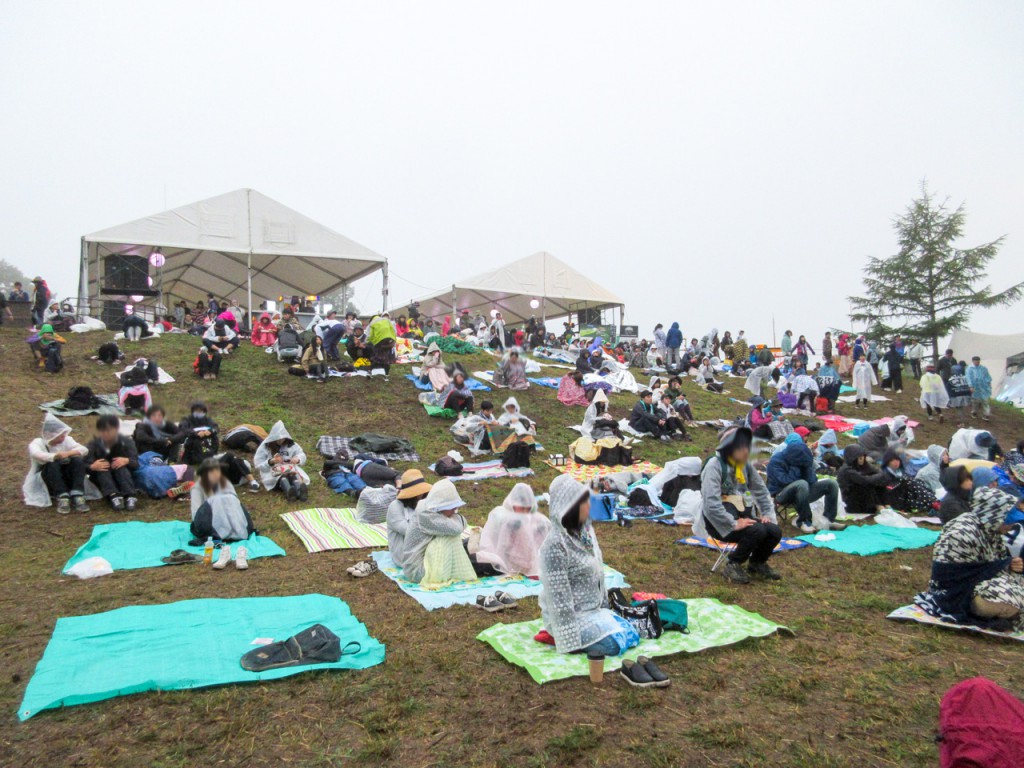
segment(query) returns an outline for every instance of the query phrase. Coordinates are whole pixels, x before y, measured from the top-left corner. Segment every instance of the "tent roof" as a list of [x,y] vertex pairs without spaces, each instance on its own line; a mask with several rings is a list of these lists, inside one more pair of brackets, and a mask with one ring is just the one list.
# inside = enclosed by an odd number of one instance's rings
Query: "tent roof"
[[993,393],[998,393],[1006,371],[1008,359],[1024,351],[1024,333],[1002,335],[982,334],[958,329],[953,332],[948,348],[953,349],[956,359],[969,362],[974,355],[980,356],[982,364],[988,368],[993,380]]
[[[453,291],[458,312],[468,310],[472,314],[479,312],[486,314],[492,309],[499,309],[508,323],[522,322],[533,316],[559,317],[585,309],[602,309],[625,305],[619,297],[547,252],[538,252],[505,265],[487,273],[455,282],[453,287],[419,300],[421,314],[430,317],[440,317],[451,312]],[[530,302],[535,299],[544,303],[538,308],[531,307]]]
[[83,273],[89,268],[80,293],[87,296],[96,296],[100,258],[113,254],[148,256],[156,248],[167,258],[162,271],[164,294],[184,298],[196,298],[210,291],[219,297],[245,299],[250,250],[254,297],[273,298],[279,295],[325,294],[382,268],[386,258],[315,221],[254,190],[241,189],[83,236]]

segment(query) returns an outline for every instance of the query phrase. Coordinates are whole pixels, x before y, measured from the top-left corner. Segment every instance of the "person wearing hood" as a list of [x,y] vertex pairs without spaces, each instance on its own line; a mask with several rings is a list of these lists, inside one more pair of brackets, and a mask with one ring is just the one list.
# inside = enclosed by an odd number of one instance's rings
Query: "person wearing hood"
[[219,451],[219,426],[209,417],[207,406],[202,402],[192,402],[189,415],[181,419],[178,424],[178,437],[182,445],[182,462],[191,466],[199,465],[204,459],[214,456]]
[[268,491],[276,489],[282,491],[287,499],[305,501],[308,497],[308,489],[309,477],[302,468],[306,461],[306,453],[292,438],[282,421],[277,421],[257,450],[254,457],[254,464],[264,488]]
[[665,335],[665,367],[670,370],[679,368],[681,362],[680,357],[680,351],[683,341],[683,337],[678,322],[673,322],[669,330]]
[[272,347],[277,339],[277,329],[273,322],[271,315],[267,312],[263,312],[251,333],[251,341],[253,345],[260,347]]
[[488,564],[499,574],[519,574],[533,578],[539,576],[539,551],[551,528],[550,520],[539,512],[535,496],[530,486],[524,483],[517,483],[500,506],[490,512],[481,534],[479,548],[475,555],[477,564]]
[[226,321],[218,318],[207,330],[202,337],[204,346],[209,350],[218,350],[222,355],[227,354],[239,346],[239,338],[236,332],[230,327]]
[[560,379],[558,390],[557,398],[563,405],[570,406],[578,406],[589,407],[591,401],[587,398],[583,383],[583,375],[579,370],[569,371]]
[[[198,480],[192,485],[190,498],[191,516],[190,532],[193,538],[189,545],[201,545],[209,538],[225,542],[245,541],[256,531],[251,516],[238,497],[235,488],[225,475],[222,464],[214,457],[203,461],[198,470]],[[223,568],[231,558],[230,546],[222,546],[215,568]],[[248,554],[244,547],[239,547],[235,554],[241,569],[246,568]]]
[[793,505],[796,511],[795,526],[805,533],[814,533],[811,504],[821,498],[825,498],[824,515],[827,522],[826,530],[843,531],[847,526],[836,522],[839,494],[838,482],[830,478],[818,480],[816,476],[816,460],[805,440],[811,435],[808,429],[801,426],[787,436],[783,445],[772,454],[767,467],[767,487],[778,505]]
[[771,423],[777,419],[772,409],[774,403],[757,395],[751,399],[752,408],[747,417],[748,426],[752,431],[753,436],[763,439],[772,439],[773,435]]
[[653,343],[657,360],[655,361],[659,365],[664,365],[667,360],[667,334],[662,323],[658,323],[653,330]]
[[494,374],[494,383],[499,386],[503,386],[515,391],[526,391],[529,387],[529,382],[527,378],[525,364],[522,360],[519,348],[513,347],[506,351],[503,358]]
[[829,411],[833,410],[841,392],[842,382],[838,371],[832,361],[831,357],[827,357],[824,362],[819,368],[815,376],[815,380],[818,388],[819,396],[827,401]]
[[971,415],[974,419],[980,411],[982,420],[986,422],[990,420],[991,410],[989,402],[992,395],[992,377],[987,367],[981,364],[981,357],[976,355],[972,359],[972,365],[968,367],[966,373],[971,392]]
[[880,461],[885,453],[891,449],[902,454],[912,438],[905,416],[897,416],[888,424],[877,425],[870,428],[858,437],[858,443],[874,461]]
[[161,405],[151,405],[146,411],[145,417],[135,426],[133,437],[138,451],[142,454],[149,452],[155,453],[166,462],[172,460],[184,438],[179,429],[178,425],[166,419],[165,412]]
[[419,470],[409,469],[402,474],[397,495],[387,508],[386,519],[389,552],[395,565],[402,569],[405,565],[405,541],[414,518],[418,504],[426,498],[433,486],[427,481]]
[[925,409],[929,422],[937,418],[940,423],[944,423],[943,409],[949,406],[949,396],[944,381],[937,373],[934,365],[928,363],[925,374],[920,377],[920,384],[921,392],[919,400],[921,407]]
[[85,460],[89,450],[71,437],[71,428],[51,413],[45,413],[40,436],[29,443],[28,450],[31,461],[30,469],[23,483],[23,496],[26,506],[49,507],[53,499],[57,499],[57,511],[61,514],[67,514],[73,509],[77,512],[89,512],[85,497],[85,487],[87,468]]
[[522,413],[518,402],[515,397],[509,397],[503,405],[503,409],[501,414],[497,420],[499,424],[513,431],[520,436],[536,436],[536,423]]
[[91,480],[116,511],[134,512],[137,504],[137,494],[133,473],[139,466],[137,450],[133,440],[120,434],[120,420],[114,415],[101,415],[96,422],[96,436],[88,445],[88,454],[85,460]]
[[939,506],[935,493],[929,486],[906,473],[902,453],[890,448],[882,457],[881,470],[886,479],[886,488],[883,500],[885,504],[898,511],[910,514],[933,515]]
[[949,466],[950,458],[947,450],[944,446],[933,444],[928,447],[926,454],[929,463],[917,472],[916,478],[936,492],[943,487],[942,480],[942,473]]
[[694,374],[694,377],[698,384],[708,391],[720,394],[724,391],[724,385],[715,378],[715,371],[708,356],[704,356],[701,361]]
[[781,340],[780,345],[781,352],[784,357],[791,357],[793,348],[793,338],[791,330],[786,330]]
[[30,336],[27,342],[37,363],[38,368],[43,369],[50,373],[59,373],[63,368],[62,349],[67,340],[55,332],[53,326],[48,324],[41,324],[38,333]]
[[449,385],[451,380],[447,372],[440,347],[433,341],[429,346],[420,368],[420,382],[424,384],[430,384],[436,392],[441,392]]
[[984,430],[961,428],[951,438],[948,451],[951,462],[962,459],[978,459],[986,461],[995,461],[1002,456],[1003,452],[991,432]]
[[774,503],[766,485],[750,462],[750,452],[753,436],[747,427],[730,426],[721,431],[715,454],[706,463],[701,473],[702,514],[704,524],[709,534],[719,540],[738,545],[728,556],[723,575],[727,580],[737,583],[749,583],[751,576],[771,580],[782,578],[767,562],[783,536],[777,521]]
[[913,602],[929,614],[945,621],[971,625],[1003,631],[1024,629],[1024,620],[1021,613],[1024,607],[1024,560],[1010,555],[1003,535],[1006,531],[1005,517],[1014,507],[1015,499],[999,490],[984,488],[974,492],[969,508],[945,525],[934,547],[931,577],[927,591],[918,595]]
[[972,402],[971,388],[966,374],[963,365],[958,363],[952,366],[951,373],[945,381],[945,385],[949,398],[948,405],[951,410],[955,409],[958,414],[958,427],[964,427]]
[[596,389],[592,400],[585,413],[580,431],[582,436],[569,446],[570,455],[576,462],[609,466],[631,463],[630,439],[624,439],[618,423],[608,412],[608,397],[602,389]]
[[385,524],[390,506],[398,497],[399,489],[391,483],[387,483],[379,488],[368,486],[361,490],[357,498],[356,509],[356,518],[358,522],[368,524]]
[[842,453],[838,447],[838,436],[834,429],[827,429],[818,440],[815,450],[815,456],[818,470],[834,475],[844,462]]
[[886,475],[879,470],[877,466],[868,460],[868,453],[859,445],[849,445],[843,452],[844,463],[837,475],[837,480],[847,513],[875,515],[882,507],[882,501],[888,481]]
[[865,409],[872,403],[872,386],[879,383],[874,369],[865,357],[861,357],[854,365],[852,379],[856,392],[855,409]]
[[462,543],[462,534],[466,527],[466,521],[458,511],[465,503],[461,498],[454,484],[447,478],[434,483],[426,496],[417,506],[404,538],[403,576],[406,580],[430,587],[439,587],[460,581],[475,581],[477,576],[466,550]]
[[561,474],[550,485],[549,515],[551,527],[539,551],[539,570],[542,589],[539,600],[544,628],[553,636],[557,653],[583,652],[593,656],[616,656],[639,642],[639,636],[629,623],[617,616],[609,607],[602,554],[590,517],[590,493],[588,487],[567,475]]

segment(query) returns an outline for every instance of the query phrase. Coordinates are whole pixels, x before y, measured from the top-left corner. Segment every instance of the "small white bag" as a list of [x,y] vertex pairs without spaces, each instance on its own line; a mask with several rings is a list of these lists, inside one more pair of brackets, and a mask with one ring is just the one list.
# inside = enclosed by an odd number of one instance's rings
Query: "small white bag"
[[112,574],[113,569],[110,563],[102,557],[97,556],[86,559],[80,562],[65,572],[66,575],[74,575],[81,579],[89,579]]

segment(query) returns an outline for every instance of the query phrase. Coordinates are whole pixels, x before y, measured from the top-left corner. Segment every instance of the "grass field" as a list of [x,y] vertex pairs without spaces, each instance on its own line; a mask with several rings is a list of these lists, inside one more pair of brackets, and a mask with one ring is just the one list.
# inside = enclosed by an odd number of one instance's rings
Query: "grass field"
[[[399,766],[413,768],[432,766],[931,766],[938,763],[934,736],[940,698],[949,685],[982,674],[1018,693],[1024,691],[1022,648],[1016,644],[884,620],[886,613],[906,602],[928,582],[929,550],[861,558],[810,548],[777,557],[780,584],[731,586],[709,572],[714,553],[673,543],[687,530],[640,522],[627,529],[606,525],[597,530],[607,562],[624,573],[634,589],[732,602],[792,628],[794,636],[777,636],[659,662],[674,681],[668,690],[637,692],[609,676],[599,688],[580,678],[539,686],[474,637],[496,621],[515,622],[539,617],[535,599],[496,617],[464,606],[428,613],[381,575],[354,581],[344,571],[366,552],[307,553],[277,515],[290,509],[279,495],[244,495],[259,528],[288,550],[288,557],[254,561],[248,573],[185,567],[124,571],[91,582],[62,577],[59,569],[97,524],[126,518],[94,502],[91,514],[62,516],[21,506],[20,489],[26,466],[25,446],[42,421],[37,403],[62,397],[73,384],[88,384],[98,393],[115,391],[112,370],[87,359],[108,333],[73,337],[65,350],[67,370],[55,378],[34,371],[18,330],[0,331],[0,365],[5,401],[0,468],[3,675],[0,688],[0,766]],[[312,592],[339,596],[388,648],[385,664],[360,672],[308,673],[272,683],[130,696],[41,714],[20,725],[14,713],[58,617],[199,597],[292,595]],[[317,435],[381,431],[409,436],[427,464],[454,447],[445,422],[427,417],[399,367],[388,380],[336,379],[323,386],[290,376],[269,356],[249,345],[225,362],[220,381],[198,382],[188,368],[197,344],[193,338],[173,337],[135,345],[156,358],[179,382],[155,390],[155,398],[178,418],[192,399],[203,399],[222,428],[244,421],[265,425],[282,418],[311,456]],[[524,412],[539,422],[543,444],[563,453],[583,412],[559,405],[553,390],[534,387],[519,396]],[[471,524],[480,524],[515,481],[460,484]],[[703,428],[692,443],[645,443],[639,453],[654,462],[709,452],[715,433]],[[697,418],[738,416],[742,407],[687,386]],[[991,427],[1006,445],[1024,434],[1024,416],[1008,407],[997,407]],[[905,413],[920,419],[913,380],[895,402],[871,406],[869,418]],[[135,520],[188,519],[188,505],[144,501]],[[914,447],[949,439],[954,426],[923,423]],[[316,477],[308,506],[345,506]],[[556,473],[536,461],[535,490],[544,491]],[[89,436],[92,419],[71,419],[79,441]],[[634,399],[613,396],[612,411],[624,416]],[[489,357],[464,359],[469,369],[493,366]],[[745,396],[738,378],[728,385],[739,398]]]

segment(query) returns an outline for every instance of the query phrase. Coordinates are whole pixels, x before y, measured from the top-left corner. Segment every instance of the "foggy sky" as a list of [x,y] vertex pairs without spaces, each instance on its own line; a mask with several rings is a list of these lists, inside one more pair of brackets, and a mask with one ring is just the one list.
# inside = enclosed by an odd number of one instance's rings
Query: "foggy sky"
[[[76,294],[80,235],[244,186],[259,190],[390,258],[396,302],[545,249],[623,296],[628,321],[649,337],[653,323],[678,320],[689,337],[715,326],[762,340],[788,327],[817,343],[826,327],[848,325],[846,296],[859,291],[864,259],[895,251],[891,222],[927,180],[934,192],[968,206],[967,246],[1009,235],[991,275],[996,289],[1024,279],[1024,45],[1024,4],[1017,2],[700,3],[258,2],[66,3],[5,0],[0,28],[0,109],[2,258],[47,277],[60,295]],[[1019,333],[1024,305],[976,314],[972,330]],[[380,277],[358,283],[357,301],[366,311],[379,306]]]

